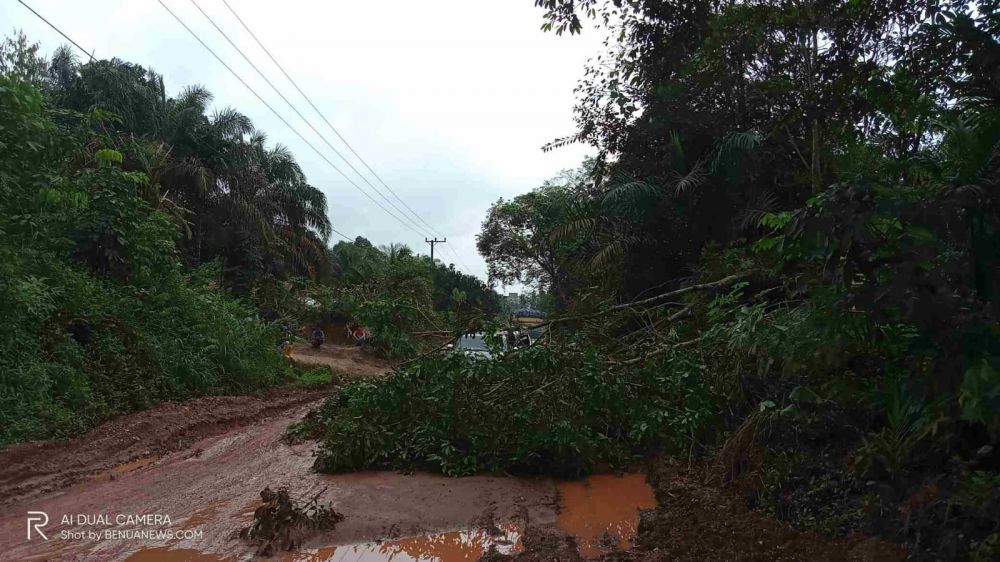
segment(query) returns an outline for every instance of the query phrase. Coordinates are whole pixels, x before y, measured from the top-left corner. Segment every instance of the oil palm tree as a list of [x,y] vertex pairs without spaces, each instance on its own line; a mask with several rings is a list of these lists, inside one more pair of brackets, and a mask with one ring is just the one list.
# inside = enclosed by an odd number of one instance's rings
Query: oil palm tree
[[219,257],[248,270],[249,275],[259,268],[281,269],[313,275],[328,263],[325,245],[330,232],[324,193],[309,184],[290,151],[281,145],[268,147],[263,133],[257,131],[248,117],[230,108],[209,113],[212,94],[199,85],[186,88],[173,98],[167,95],[162,76],[140,66],[113,59],[80,65],[68,52],[54,58],[51,70],[52,94],[63,105],[85,112],[100,110],[115,115],[99,124],[108,140],[126,155],[126,166],[145,172],[150,180],[143,194],[149,203],[169,213],[184,230],[187,240],[180,243],[190,262],[196,264]]

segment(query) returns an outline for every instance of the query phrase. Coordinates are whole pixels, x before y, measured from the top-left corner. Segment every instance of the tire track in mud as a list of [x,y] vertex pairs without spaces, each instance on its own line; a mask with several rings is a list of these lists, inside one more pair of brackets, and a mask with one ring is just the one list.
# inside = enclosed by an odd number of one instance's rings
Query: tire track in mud
[[329,390],[273,390],[260,396],[210,396],[177,403],[169,402],[159,404],[148,410],[112,419],[80,437],[64,441],[52,441],[15,444],[0,450],[0,508],[49,493],[88,478],[115,478],[119,474],[153,462],[166,454],[185,449],[198,440],[276,416],[306,404],[318,404]]
[[[178,402],[164,402],[142,411],[113,418],[81,436],[67,440],[33,442],[10,445],[0,450],[0,507],[57,490],[84,479],[95,477],[111,478],[153,461],[169,453],[185,449],[198,440],[273,417],[308,403],[317,403],[329,392],[329,388],[299,389],[277,388],[255,395],[209,396]],[[390,363],[363,353],[359,347],[341,345],[325,345],[318,351],[296,344],[290,358],[308,366],[326,366],[334,373],[352,376],[377,376],[389,370]]]
[[[253,558],[254,548],[233,537],[240,527],[250,524],[263,487],[287,487],[294,497],[311,497],[322,492],[321,501],[330,502],[348,518],[334,530],[313,536],[302,547],[313,549],[397,539],[483,526],[514,520],[545,526],[555,525],[557,497],[553,483],[547,478],[521,479],[483,475],[457,479],[437,475],[384,472],[326,475],[311,472],[316,443],[287,444],[282,438],[288,426],[320,404],[327,390],[276,390],[260,396],[206,397],[179,403],[165,403],[144,411],[111,420],[79,438],[66,441],[19,444],[0,450],[0,560],[168,560],[172,553],[230,560]],[[87,539],[86,531],[117,529],[117,515],[165,515],[171,522],[151,528],[198,532],[197,537],[185,532],[171,538]],[[386,369],[378,360],[359,366],[367,357],[345,346],[323,346],[333,348],[326,363],[334,372],[370,376]],[[27,511],[44,511],[51,521],[44,529],[50,540],[28,539],[25,533]]]
[[[485,519],[500,521],[516,519],[549,526],[555,521],[555,490],[550,480],[481,476],[457,479],[437,475],[382,472],[330,475],[311,473],[315,443],[286,444],[281,438],[288,425],[306,414],[315,401],[281,415],[198,441],[187,449],[167,454],[156,461],[119,474],[116,478],[82,481],[67,488],[6,507],[0,519],[0,560],[158,560],[178,551],[233,560],[253,558],[253,547],[234,537],[239,528],[249,524],[263,487],[287,487],[295,497],[310,497],[322,492],[321,501],[330,502],[348,517],[335,530],[314,535],[303,546],[310,549],[407,537],[478,526]],[[199,531],[197,536],[168,539],[112,540],[60,539],[61,532],[76,533],[109,526],[74,520],[80,514],[106,514],[113,524],[117,514],[158,514],[170,517],[169,529]],[[25,539],[25,512],[45,511],[52,521],[45,529],[51,540]],[[68,513],[73,521],[64,525],[61,518]]]

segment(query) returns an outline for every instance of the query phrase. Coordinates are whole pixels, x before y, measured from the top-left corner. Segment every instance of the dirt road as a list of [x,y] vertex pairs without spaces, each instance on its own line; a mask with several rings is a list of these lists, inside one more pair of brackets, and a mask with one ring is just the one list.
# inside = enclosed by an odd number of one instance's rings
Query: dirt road
[[[890,545],[861,538],[837,541],[800,533],[743,506],[738,497],[701,484],[699,478],[674,469],[653,470],[655,497],[643,474],[597,475],[583,481],[559,482],[550,479],[477,476],[462,478],[388,472],[324,475],[310,471],[317,443],[287,444],[281,439],[288,426],[323,401],[325,390],[277,390],[261,396],[207,397],[176,404],[166,404],[110,421],[76,440],[16,445],[0,450],[0,561],[64,560],[197,561],[254,559],[256,549],[235,536],[239,528],[250,525],[262,488],[287,487],[295,498],[319,497],[347,516],[335,529],[309,536],[299,550],[277,557],[282,560],[353,562],[473,562],[492,547],[499,556],[526,562],[595,558],[613,550],[632,548],[615,559],[642,562],[665,559],[830,560],[903,559]],[[387,366],[343,345],[303,354],[314,364],[328,365],[334,372],[374,376]],[[42,526],[29,530],[29,517]],[[651,510],[645,518],[640,525],[640,510]],[[638,547],[631,548],[638,532]]]
[[[276,391],[261,397],[208,397],[177,404],[162,404],[150,410],[112,420],[80,438],[65,442],[15,445],[0,452],[0,560],[139,560],[252,559],[254,548],[233,537],[239,528],[250,523],[263,487],[287,487],[294,496],[310,497],[318,493],[348,517],[334,531],[312,537],[306,546],[313,549],[348,544],[363,548],[367,541],[430,535],[438,548],[449,540],[459,547],[471,539],[457,531],[516,521],[544,525],[555,523],[555,489],[550,480],[481,476],[459,479],[424,474],[366,473],[331,476],[310,472],[315,443],[288,445],[280,439],[288,426],[322,401],[324,391]],[[337,371],[369,375],[386,369],[380,361],[367,361],[353,348],[329,345],[331,353],[321,359]],[[27,512],[44,512],[50,522],[39,530],[48,538],[27,535]],[[512,543],[518,528],[507,526]],[[421,546],[402,542],[401,549]]]
[[297,363],[303,366],[321,366],[329,368],[334,374],[345,374],[355,376],[375,376],[385,373],[390,367],[390,363],[367,354],[359,346],[349,345],[325,344],[318,349],[305,345],[297,344],[292,347],[290,358]]

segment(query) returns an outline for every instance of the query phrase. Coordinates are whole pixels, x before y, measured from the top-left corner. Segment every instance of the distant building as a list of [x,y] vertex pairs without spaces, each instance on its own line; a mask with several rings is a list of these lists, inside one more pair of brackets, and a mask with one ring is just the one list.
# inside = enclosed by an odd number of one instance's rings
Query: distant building
[[504,307],[507,312],[510,313],[522,306],[522,298],[520,294],[516,292],[509,292],[504,299]]

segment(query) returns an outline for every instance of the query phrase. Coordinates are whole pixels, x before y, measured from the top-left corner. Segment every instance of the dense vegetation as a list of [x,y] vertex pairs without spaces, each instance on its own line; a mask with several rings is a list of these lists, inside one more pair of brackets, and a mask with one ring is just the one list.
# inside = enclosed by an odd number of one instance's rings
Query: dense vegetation
[[[275,301],[267,310],[283,311],[281,315],[293,324],[312,323],[331,326],[346,323],[355,323],[368,327],[372,333],[371,346],[382,355],[397,359],[411,356],[441,338],[447,338],[458,326],[471,329],[499,311],[499,296],[479,279],[438,262],[432,263],[429,257],[416,254],[405,245],[392,244],[378,249],[362,236],[351,242],[338,242],[329,252],[332,280],[324,283],[300,283],[296,288],[286,283],[271,287],[280,295],[276,300],[271,294],[266,300]],[[303,310],[303,298],[309,299],[316,304]],[[262,292],[257,298],[265,300]]]
[[334,395],[307,423],[321,426],[328,444],[315,462],[320,471],[364,470],[370,468],[423,468],[464,476],[480,471],[542,472],[573,477],[599,468],[623,467],[637,460],[645,451],[664,445],[679,446],[711,416],[708,389],[698,380],[698,364],[681,355],[609,370],[606,358],[592,348],[581,352],[559,347],[537,346],[512,354],[497,362],[470,358],[462,354],[440,355],[417,363],[381,381],[359,383],[335,390]]
[[122,169],[122,153],[103,144],[92,131],[105,122],[101,113],[46,112],[41,92],[27,83],[0,76],[0,269],[0,305],[4,318],[0,331],[0,443],[77,432],[108,416],[149,406],[157,401],[209,392],[247,390],[278,381],[284,368],[274,350],[275,330],[254,319],[253,311],[213,287],[220,269],[206,266],[190,272],[183,269],[174,246],[181,233],[169,215],[141,195],[152,188],[147,175]]
[[748,502],[798,526],[840,535],[862,529],[907,544],[916,559],[995,559],[1000,553],[1000,314],[996,283],[1000,262],[1000,5],[995,1],[861,1],[535,0],[545,11],[544,30],[578,33],[589,23],[608,30],[607,52],[589,66],[578,89],[577,132],[545,148],[581,141],[597,149],[597,158],[529,193],[494,204],[478,241],[494,280],[529,282],[550,295],[555,311],[545,347],[511,353],[487,363],[449,357],[413,364],[384,381],[341,389],[320,413],[326,441],[317,466],[324,470],[420,466],[461,474],[483,469],[569,472],[622,464],[656,450],[704,458],[710,480],[744,490]]
[[[799,527],[837,534],[865,531],[907,544],[916,559],[996,559],[1000,554],[1000,185],[1000,5],[996,0],[536,0],[548,31],[580,33],[590,24],[607,32],[606,52],[585,69],[576,110],[578,130],[544,148],[587,142],[597,157],[527,193],[492,205],[478,240],[492,280],[535,286],[551,315],[543,343],[481,360],[450,354],[427,355],[385,378],[341,387],[301,429],[322,436],[319,470],[421,467],[459,475],[485,470],[571,474],[626,465],[658,451],[702,461],[709,481],[739,488],[747,502]],[[409,357],[466,328],[497,328],[485,319],[499,309],[498,297],[482,283],[398,245],[377,248],[363,238],[327,247],[326,199],[306,179],[287,150],[269,145],[247,118],[230,109],[208,113],[209,93],[196,87],[168,97],[161,76],[118,59],[79,65],[65,48],[46,61],[20,36],[0,48],[0,341],[0,443],[79,431],[101,419],[165,399],[273,385],[289,370],[275,350],[280,339],[313,322],[358,322],[373,328],[375,350],[392,357]]]
[[423,344],[407,331],[422,322],[446,327],[454,320],[497,308],[497,297],[481,281],[397,246],[382,252],[363,239],[328,247],[330,227],[324,194],[309,184],[290,152],[280,145],[269,146],[247,117],[230,108],[209,112],[210,94],[200,86],[185,88],[175,97],[168,96],[161,75],[118,59],[78,63],[67,48],[60,48],[48,60],[20,33],[0,43],[0,315],[0,443],[74,434],[111,416],[151,406],[160,401],[213,393],[250,391],[298,376],[280,355],[278,345],[308,324],[330,316],[371,326],[377,349],[395,357],[413,353]]

